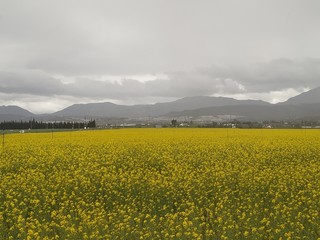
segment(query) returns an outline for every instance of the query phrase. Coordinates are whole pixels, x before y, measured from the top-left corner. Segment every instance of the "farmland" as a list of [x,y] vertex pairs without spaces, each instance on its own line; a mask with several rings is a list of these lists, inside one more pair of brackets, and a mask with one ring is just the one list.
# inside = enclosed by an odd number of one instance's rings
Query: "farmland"
[[320,239],[320,130],[285,130],[195,129],[118,129],[118,130],[15,134],[6,135],[3,149],[1,145],[0,174],[0,239]]

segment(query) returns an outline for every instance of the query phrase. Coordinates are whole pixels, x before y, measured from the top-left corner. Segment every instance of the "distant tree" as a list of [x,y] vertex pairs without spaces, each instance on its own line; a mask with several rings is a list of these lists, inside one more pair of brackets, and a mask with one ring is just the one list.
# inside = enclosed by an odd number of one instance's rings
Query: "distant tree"
[[178,123],[176,119],[174,119],[171,121],[171,125],[175,127],[179,124]]
[[218,123],[214,121],[212,123],[212,127],[215,128],[217,128],[218,127]]
[[94,120],[90,120],[87,124],[83,122],[47,122],[37,121],[34,119],[27,121],[6,121],[0,122],[0,129],[13,129],[11,130],[18,129],[54,129],[71,129],[77,126],[79,128],[83,128],[87,126],[91,128],[95,128],[96,126],[96,121]]
[[87,126],[90,128],[95,128],[96,126],[96,121],[91,119],[88,123]]

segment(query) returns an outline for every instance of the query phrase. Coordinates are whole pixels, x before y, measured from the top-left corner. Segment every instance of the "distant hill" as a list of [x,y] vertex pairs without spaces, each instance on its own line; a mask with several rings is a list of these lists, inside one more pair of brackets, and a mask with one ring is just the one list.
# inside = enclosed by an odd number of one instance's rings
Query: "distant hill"
[[14,120],[17,121],[24,120],[22,121],[29,120],[36,116],[36,115],[28,111],[27,110],[17,106],[0,106],[0,121],[10,121]]
[[172,112],[166,115],[171,118],[185,116],[197,117],[202,116],[207,116],[230,115],[237,116],[238,119],[255,121],[274,120],[290,120],[313,119],[320,119],[320,104],[305,104],[301,105],[274,105],[254,106],[250,105],[244,106],[245,105],[235,106],[225,106],[204,108],[192,110],[188,110],[177,112]]
[[319,103],[320,105],[320,87],[314,89],[312,89],[306,92],[300,94],[294,97],[293,97],[282,103],[279,104],[282,105],[297,105],[308,104]]
[[190,110],[202,108],[206,107],[221,106],[226,106],[249,105],[259,105],[257,106],[266,105],[271,105],[268,103],[263,101],[257,100],[237,100],[232,98],[222,97],[197,96],[196,96],[192,97],[186,97],[172,102],[162,103],[158,103],[151,105],[141,105],[135,106],[140,109],[144,109],[145,113],[143,114],[150,116],[155,116],[164,115],[170,112],[175,111]]
[[73,116],[92,117],[135,117],[158,116],[164,115],[170,112],[177,111],[198,109],[199,108],[217,106],[233,106],[242,105],[265,106],[270,105],[269,103],[257,100],[238,100],[230,98],[222,97],[215,97],[198,96],[194,97],[186,97],[175,101],[163,103],[159,103],[147,105],[132,105],[134,106],[119,105],[107,102],[103,103],[75,104],[53,114],[56,116],[62,116],[69,117]]
[[119,105],[108,102],[104,103],[97,103],[79,104],[75,104],[68,107],[60,111],[53,113],[52,115],[56,116],[71,117],[126,117],[133,115],[133,111],[129,106]]
[[144,105],[134,105],[130,106],[114,104],[109,102],[101,103],[75,104],[52,114],[48,114],[36,115],[24,109],[17,106],[0,106],[0,121],[20,120],[27,121],[33,118],[45,121],[71,121],[75,119],[92,118],[99,119],[114,119],[137,118],[160,117],[164,117],[165,119],[182,116],[195,116],[193,117],[206,116],[231,115],[236,116],[240,119],[257,121],[270,120],[287,120],[310,119],[315,119],[320,120],[320,87],[319,87],[289,99],[285,102],[277,104],[272,104],[258,100],[237,100],[232,98],[222,97],[197,96],[184,98],[169,102]]

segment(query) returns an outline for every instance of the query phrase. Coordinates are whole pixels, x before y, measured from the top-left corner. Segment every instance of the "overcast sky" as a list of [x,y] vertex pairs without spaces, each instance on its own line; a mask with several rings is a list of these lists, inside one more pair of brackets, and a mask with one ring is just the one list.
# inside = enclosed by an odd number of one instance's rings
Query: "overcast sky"
[[201,95],[226,96],[242,99],[260,99],[275,103],[286,99],[309,89],[320,86],[320,0],[314,0],[129,0],[53,0],[0,0],[0,105],[18,105],[35,113],[54,112],[75,103],[110,101],[121,104],[151,103],[167,101],[187,96]]

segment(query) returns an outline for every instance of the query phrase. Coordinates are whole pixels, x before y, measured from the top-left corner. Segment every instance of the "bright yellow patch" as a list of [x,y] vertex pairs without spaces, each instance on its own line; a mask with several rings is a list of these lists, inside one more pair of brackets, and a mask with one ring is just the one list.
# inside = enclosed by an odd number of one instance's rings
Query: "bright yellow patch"
[[51,133],[6,135],[5,149],[1,149],[0,172],[0,239],[180,239],[281,239],[315,239],[319,237],[320,221],[320,130],[259,130],[219,129],[122,129],[116,130],[54,133],[53,139]]

